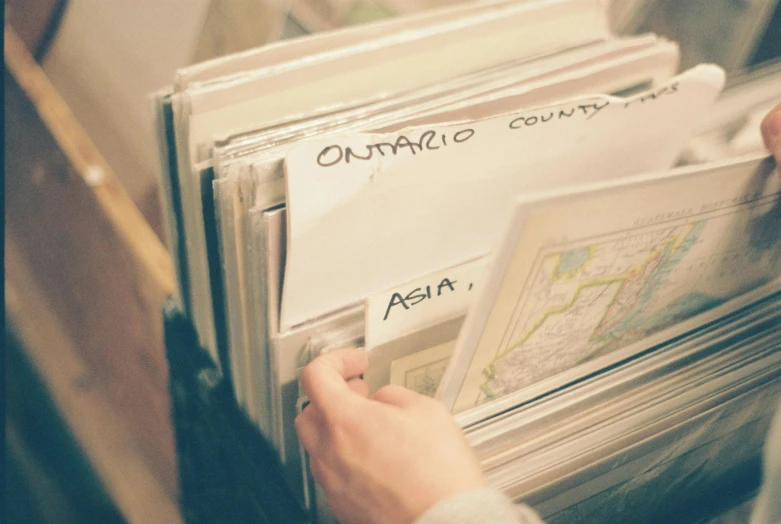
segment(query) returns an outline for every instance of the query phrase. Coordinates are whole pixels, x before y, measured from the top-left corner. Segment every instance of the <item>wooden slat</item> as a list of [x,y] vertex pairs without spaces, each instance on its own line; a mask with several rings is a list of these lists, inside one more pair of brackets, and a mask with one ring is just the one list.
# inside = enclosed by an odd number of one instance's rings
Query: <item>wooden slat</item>
[[75,175],[88,184],[94,199],[115,229],[122,242],[127,244],[134,255],[155,281],[156,285],[170,295],[176,288],[170,255],[143,217],[136,206],[117,180],[112,171],[40,68],[27,51],[23,44],[10,27],[5,26],[5,63],[8,70],[34,107],[40,119],[57,146],[65,155]]
[[61,323],[29,270],[31,266],[24,257],[16,239],[10,236],[6,240],[6,302],[9,319],[24,343],[26,352],[45,381],[54,401],[114,502],[130,523],[176,523],[181,521],[175,495],[150,465],[148,454],[129,429],[128,422],[110,401],[111,396],[104,379],[96,374],[94,368],[81,358],[71,336]]
[[20,38],[24,43],[27,49],[37,55],[47,43],[56,30],[58,23],[66,4],[66,0],[5,0],[6,23],[13,27]]
[[[176,522],[177,479],[161,313],[162,302],[174,292],[174,275],[169,255],[66,106],[8,26],[5,30],[6,186],[6,249],[15,256],[7,259],[6,281],[9,317],[57,403],[118,506],[134,522]],[[165,519],[152,518],[146,496]],[[82,394],[91,397],[89,402],[77,399]]]

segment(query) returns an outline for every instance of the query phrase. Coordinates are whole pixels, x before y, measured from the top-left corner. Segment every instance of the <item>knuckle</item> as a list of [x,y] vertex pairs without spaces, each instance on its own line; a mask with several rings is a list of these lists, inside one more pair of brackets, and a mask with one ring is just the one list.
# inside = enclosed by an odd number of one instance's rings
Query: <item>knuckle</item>
[[388,396],[392,396],[399,386],[391,384],[383,386],[376,391],[375,396],[383,397]]
[[303,368],[299,379],[302,386],[305,391],[310,387],[315,380],[315,376],[317,371],[314,361]]
[[324,413],[324,421],[327,432],[340,432],[351,425],[351,414],[348,410],[342,409],[332,409]]
[[339,461],[350,454],[352,447],[351,443],[352,441],[349,429],[339,425],[329,425],[326,429],[325,433],[326,445],[333,460]]

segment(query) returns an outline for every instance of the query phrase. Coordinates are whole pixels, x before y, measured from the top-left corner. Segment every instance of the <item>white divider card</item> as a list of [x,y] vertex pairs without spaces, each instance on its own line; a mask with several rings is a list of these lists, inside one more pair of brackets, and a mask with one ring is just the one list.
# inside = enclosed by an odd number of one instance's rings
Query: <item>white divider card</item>
[[411,129],[387,135],[352,135],[307,142],[293,149],[285,159],[288,209],[288,254],[281,315],[282,330],[344,307],[359,303],[371,294],[489,252],[510,213],[513,200],[522,194],[668,168],[698,122],[708,111],[724,85],[724,72],[717,66],[701,64],[648,93],[624,99],[606,96],[583,97],[547,107],[477,121]]
[[365,350],[369,350],[404,335],[463,314],[481,286],[486,270],[486,258],[481,258],[424,277],[370,296],[366,299],[365,316]]
[[438,395],[456,413],[508,394],[642,339],[671,325],[680,324],[747,291],[781,276],[781,178],[774,172],[772,160],[757,157],[719,164],[693,167],[593,186],[561,195],[552,194],[520,200],[491,263],[491,273],[464,324]]

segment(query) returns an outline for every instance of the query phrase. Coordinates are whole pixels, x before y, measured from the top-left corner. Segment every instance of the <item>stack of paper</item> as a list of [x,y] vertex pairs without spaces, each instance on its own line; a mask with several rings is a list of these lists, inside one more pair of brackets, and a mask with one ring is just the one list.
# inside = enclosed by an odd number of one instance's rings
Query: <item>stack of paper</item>
[[487,410],[466,411],[458,417],[482,459],[490,483],[506,491],[514,499],[532,504],[549,522],[615,522],[633,515],[654,516],[675,522],[681,509],[691,510],[691,499],[712,501],[714,491],[736,479],[746,483],[745,470],[756,468],[757,452],[763,445],[770,419],[778,405],[781,358],[778,341],[781,335],[781,280],[764,287],[621,350],[597,373],[597,366],[586,366],[577,380],[570,374],[548,383],[545,393],[540,387],[523,389]]
[[[703,64],[676,75],[679,54],[676,44],[649,34],[618,39],[609,33],[604,4],[598,0],[496,0],[466,4],[277,44],[180,70],[172,89],[156,97],[171,243],[179,271],[182,305],[193,319],[202,341],[231,377],[238,401],[279,450],[293,483],[311,505],[293,423],[300,402],[297,379],[301,367],[324,350],[352,345],[365,348],[371,359],[365,378],[374,390],[393,381],[438,397],[453,407],[485,462],[491,481],[514,495],[539,501],[548,516],[590,499],[585,490],[567,496],[568,485],[598,483],[615,453],[639,449],[641,439],[673,430],[683,417],[729,403],[710,388],[731,370],[745,378],[750,363],[769,357],[763,371],[779,373],[766,332],[752,344],[717,345],[718,327],[734,337],[738,326],[763,326],[777,313],[777,289],[767,284],[780,276],[778,178],[759,157],[667,172],[700,125],[712,113],[725,79],[721,68]],[[646,406],[635,423],[627,414]],[[686,393],[665,404],[673,390]]]

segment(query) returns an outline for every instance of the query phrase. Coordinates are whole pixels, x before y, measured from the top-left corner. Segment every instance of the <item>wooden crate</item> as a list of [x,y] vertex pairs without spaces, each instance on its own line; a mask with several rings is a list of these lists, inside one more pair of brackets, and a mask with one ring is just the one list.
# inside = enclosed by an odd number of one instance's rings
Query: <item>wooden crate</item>
[[116,179],[110,169],[17,36],[5,26],[6,185],[6,316],[48,389],[53,400],[115,504],[130,522],[180,522],[176,466],[160,308],[166,298],[175,292],[175,280],[169,254]]

